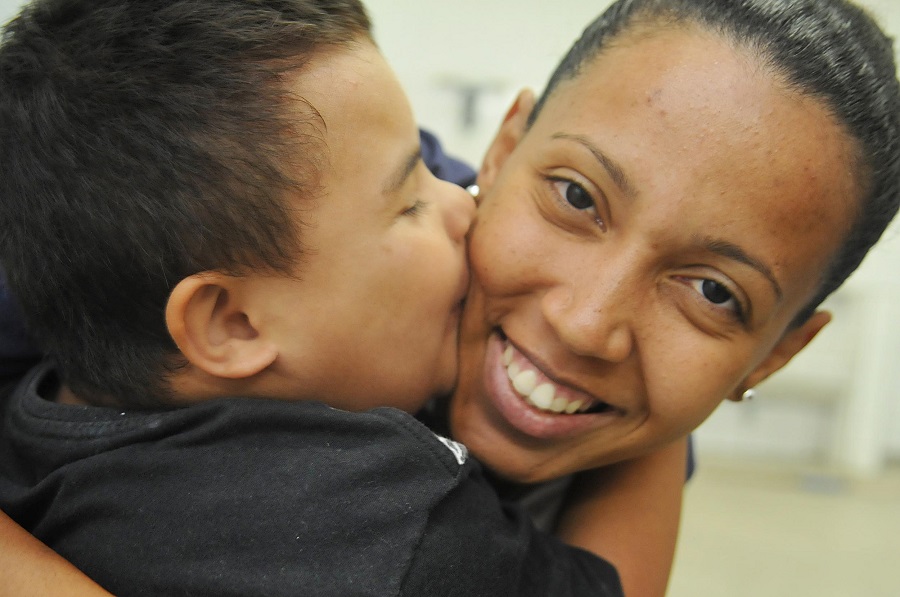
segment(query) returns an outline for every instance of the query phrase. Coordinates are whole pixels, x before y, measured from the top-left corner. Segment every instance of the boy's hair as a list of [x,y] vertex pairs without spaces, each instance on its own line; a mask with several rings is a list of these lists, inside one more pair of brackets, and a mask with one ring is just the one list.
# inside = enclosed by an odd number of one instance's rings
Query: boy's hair
[[857,142],[861,158],[856,166],[862,194],[851,229],[826,270],[815,296],[794,319],[795,326],[806,320],[829,294],[839,287],[856,268],[896,214],[900,200],[900,95],[891,41],[863,10],[844,0],[618,0],[586,29],[554,72],[528,123],[532,124],[561,82],[576,78],[584,66],[620,37],[641,26],[670,27],[695,25],[719,35],[751,53],[794,90],[820,100]]
[[34,335],[76,393],[110,397],[132,406],[154,406],[169,399],[166,377],[180,362],[163,318],[168,295],[180,280],[195,273],[212,270],[238,274],[255,268],[289,273],[302,248],[290,196],[311,197],[319,191],[319,170],[326,155],[321,135],[324,124],[314,108],[290,93],[287,82],[322,50],[370,38],[370,22],[359,0],[36,0],[4,28],[0,54],[0,260]]

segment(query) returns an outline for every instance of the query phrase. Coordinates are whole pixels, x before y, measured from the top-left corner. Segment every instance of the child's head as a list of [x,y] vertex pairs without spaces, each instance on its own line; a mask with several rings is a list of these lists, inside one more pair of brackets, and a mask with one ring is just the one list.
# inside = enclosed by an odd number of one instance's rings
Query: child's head
[[33,331],[75,392],[92,400],[143,406],[231,394],[323,399],[350,409],[389,403],[412,408],[431,392],[448,389],[455,375],[456,312],[466,277],[463,240],[473,209],[459,191],[432,178],[416,155],[419,138],[405,97],[369,38],[369,19],[356,0],[140,0],[46,0],[34,3],[7,27],[0,55],[0,227],[0,257]]

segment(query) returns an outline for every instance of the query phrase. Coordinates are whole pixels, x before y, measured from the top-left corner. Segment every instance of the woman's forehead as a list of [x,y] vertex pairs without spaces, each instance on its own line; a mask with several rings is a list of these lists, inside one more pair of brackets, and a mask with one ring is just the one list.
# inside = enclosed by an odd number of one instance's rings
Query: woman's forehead
[[558,87],[532,127],[554,134],[580,135],[621,156],[652,156],[659,161],[634,174],[649,180],[665,164],[688,180],[708,184],[743,175],[756,176],[755,187],[771,184],[773,193],[801,177],[807,179],[806,185],[817,183],[841,187],[843,195],[856,194],[857,182],[853,173],[857,162],[856,144],[821,101],[785,86],[777,75],[755,64],[750,56],[715,36],[675,28],[610,49],[582,68],[576,78]]

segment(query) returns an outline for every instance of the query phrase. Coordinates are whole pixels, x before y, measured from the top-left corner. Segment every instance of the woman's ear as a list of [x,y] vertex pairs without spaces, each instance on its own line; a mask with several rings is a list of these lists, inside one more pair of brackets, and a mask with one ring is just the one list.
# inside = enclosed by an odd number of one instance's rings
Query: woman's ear
[[273,363],[278,354],[277,346],[262,334],[253,324],[252,304],[247,297],[253,294],[244,292],[247,279],[214,272],[203,272],[187,277],[177,284],[167,301],[166,322],[170,334],[179,349],[189,363],[211,376],[230,379],[244,379],[257,374]]
[[734,401],[740,401],[742,393],[746,390],[754,387],[782,368],[814,338],[832,319],[831,313],[824,311],[817,311],[803,324],[786,332],[769,354],[747,377],[735,395],[728,398]]
[[478,185],[482,191],[489,189],[493,183],[504,163],[524,136],[528,126],[528,120],[535,107],[535,93],[529,89],[525,89],[520,92],[504,118],[499,130],[491,144],[487,152],[478,176]]

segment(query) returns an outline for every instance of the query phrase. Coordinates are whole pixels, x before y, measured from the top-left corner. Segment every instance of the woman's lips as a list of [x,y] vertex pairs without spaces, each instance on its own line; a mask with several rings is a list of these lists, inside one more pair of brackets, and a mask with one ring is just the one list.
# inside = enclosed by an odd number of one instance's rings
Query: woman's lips
[[545,373],[507,341],[502,360],[507,369],[507,374],[514,390],[530,405],[544,412],[559,414],[572,414],[592,411],[603,412],[610,409],[609,405],[596,399],[590,395],[559,384],[550,379]]
[[499,334],[495,332],[490,336],[485,356],[485,386],[492,404],[506,422],[521,433],[539,439],[550,439],[573,435],[610,424],[620,417],[621,412],[593,396],[555,381]]

